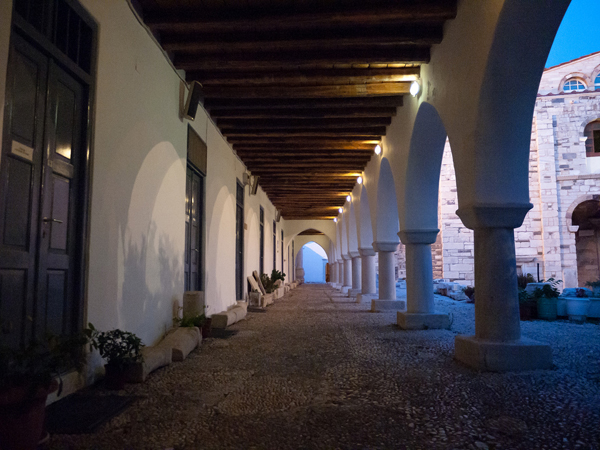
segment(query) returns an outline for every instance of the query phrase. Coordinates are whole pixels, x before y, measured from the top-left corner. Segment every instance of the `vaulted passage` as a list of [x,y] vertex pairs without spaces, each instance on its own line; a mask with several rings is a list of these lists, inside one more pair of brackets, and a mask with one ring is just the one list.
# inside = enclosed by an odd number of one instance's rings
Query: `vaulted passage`
[[57,449],[73,443],[77,448],[188,448],[221,449],[262,448],[268,449],[311,448],[419,448],[428,449],[469,448],[479,442],[478,448],[500,448],[521,449],[568,446],[580,440],[580,448],[591,448],[600,441],[597,372],[592,356],[600,354],[600,335],[596,325],[571,325],[568,333],[558,331],[566,325],[530,321],[523,324],[524,332],[552,345],[557,370],[500,375],[475,373],[453,359],[454,333],[473,333],[473,305],[459,304],[437,298],[436,309],[454,314],[453,330],[401,331],[391,324],[396,313],[371,314],[366,304],[358,304],[325,285],[302,285],[268,308],[266,313],[250,313],[247,319],[229,328],[238,332],[228,340],[208,339],[184,361],[155,372],[144,385],[128,385],[126,394],[141,396],[129,409],[92,436],[53,436]]

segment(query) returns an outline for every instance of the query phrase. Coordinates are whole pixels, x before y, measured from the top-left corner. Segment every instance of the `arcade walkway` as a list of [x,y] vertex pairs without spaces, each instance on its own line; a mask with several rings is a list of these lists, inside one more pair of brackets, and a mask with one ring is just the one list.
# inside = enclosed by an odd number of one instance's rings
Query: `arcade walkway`
[[600,449],[600,326],[593,324],[577,325],[566,322],[522,322],[523,334],[553,345],[555,370],[508,374],[476,373],[453,360],[454,335],[473,332],[473,306],[436,298],[436,309],[454,314],[452,330],[404,332],[394,326],[394,313],[374,314],[325,285],[302,285],[268,308],[267,313],[249,313],[248,319],[230,328],[240,331],[230,339],[209,339],[185,361],[155,372],[144,385],[129,385],[123,395],[137,395],[139,400],[92,436],[52,436],[51,448],[112,449],[424,449]]

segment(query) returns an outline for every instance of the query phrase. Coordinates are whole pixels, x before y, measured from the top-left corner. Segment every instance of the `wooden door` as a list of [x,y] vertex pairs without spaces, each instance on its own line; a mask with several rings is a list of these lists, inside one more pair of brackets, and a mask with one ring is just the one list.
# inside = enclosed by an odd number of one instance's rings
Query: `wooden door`
[[56,334],[70,334],[81,325],[81,300],[80,296],[82,240],[84,211],[81,205],[85,194],[80,168],[85,157],[83,122],[86,112],[83,86],[43,54],[17,36],[13,35],[9,66],[2,160],[0,171],[1,184],[0,207],[2,218],[0,226],[0,320],[5,340],[12,346],[22,345],[49,332]]
[[186,239],[185,268],[185,291],[197,291],[203,289],[202,282],[202,264],[203,260],[202,255],[202,243],[201,234],[203,221],[202,217],[203,213],[203,197],[204,181],[202,176],[198,172],[188,165],[187,171],[186,192],[186,214],[185,235]]

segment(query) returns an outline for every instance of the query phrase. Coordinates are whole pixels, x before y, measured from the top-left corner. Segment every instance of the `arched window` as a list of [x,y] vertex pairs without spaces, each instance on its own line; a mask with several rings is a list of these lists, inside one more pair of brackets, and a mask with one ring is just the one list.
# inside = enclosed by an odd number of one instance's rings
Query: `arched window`
[[600,75],[599,73],[596,77],[594,82],[595,86],[595,90],[600,90]]
[[585,127],[584,132],[584,136],[587,138],[585,142],[586,150],[586,156],[600,156],[600,120],[597,120],[590,123]]
[[582,91],[586,89],[586,86],[583,81],[582,81],[578,79],[572,79],[568,81],[563,85],[563,91],[566,92],[571,92]]

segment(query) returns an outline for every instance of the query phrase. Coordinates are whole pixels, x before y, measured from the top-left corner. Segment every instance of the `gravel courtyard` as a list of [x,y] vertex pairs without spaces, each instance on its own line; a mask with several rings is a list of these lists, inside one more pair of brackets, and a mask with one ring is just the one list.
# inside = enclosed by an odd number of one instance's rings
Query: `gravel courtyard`
[[592,324],[577,325],[566,322],[522,322],[522,334],[553,346],[554,370],[504,374],[476,373],[453,360],[455,334],[474,334],[474,306],[436,296],[437,311],[453,314],[452,330],[402,331],[395,326],[395,313],[370,313],[368,304],[357,304],[326,285],[302,285],[268,308],[267,313],[248,313],[247,319],[231,327],[240,333],[228,339],[208,339],[184,361],[156,371],[144,385],[130,385],[120,394],[140,397],[129,408],[92,435],[51,436],[50,449],[482,449],[600,449],[600,325]]

